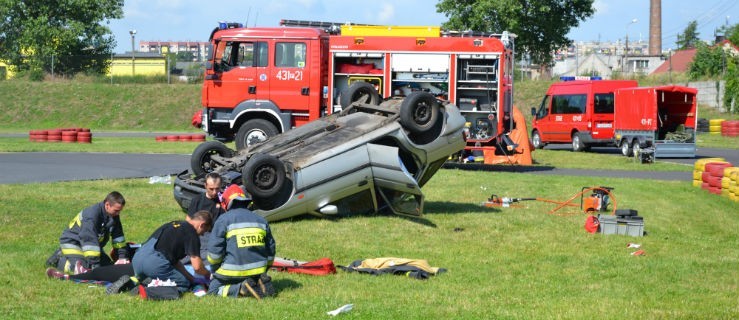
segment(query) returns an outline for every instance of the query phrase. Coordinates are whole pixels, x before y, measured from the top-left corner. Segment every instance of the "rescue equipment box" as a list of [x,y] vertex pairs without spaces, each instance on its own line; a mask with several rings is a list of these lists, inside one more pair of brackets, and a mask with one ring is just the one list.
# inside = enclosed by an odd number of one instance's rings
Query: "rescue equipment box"
[[637,210],[626,209],[628,210],[617,210],[615,215],[605,215],[599,214],[597,217],[599,221],[599,232],[603,234],[613,234],[635,236],[644,236],[644,224],[643,217],[637,215]]

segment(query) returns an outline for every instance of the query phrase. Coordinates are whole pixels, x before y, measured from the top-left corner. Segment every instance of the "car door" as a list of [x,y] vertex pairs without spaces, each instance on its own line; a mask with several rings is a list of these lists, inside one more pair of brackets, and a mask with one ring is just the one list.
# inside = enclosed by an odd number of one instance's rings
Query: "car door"
[[312,94],[316,95],[320,92],[310,92],[310,73],[307,65],[308,61],[306,57],[308,51],[309,41],[285,41],[281,40],[274,42],[274,47],[273,66],[271,71],[270,90],[269,99],[284,110],[291,110],[299,112],[303,111],[307,112],[311,101],[310,96]]

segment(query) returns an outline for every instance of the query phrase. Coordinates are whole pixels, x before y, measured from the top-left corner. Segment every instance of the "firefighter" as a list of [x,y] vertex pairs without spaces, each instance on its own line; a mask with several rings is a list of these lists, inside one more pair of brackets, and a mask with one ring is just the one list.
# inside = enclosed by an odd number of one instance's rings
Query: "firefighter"
[[[222,179],[218,173],[212,172],[205,175],[205,192],[194,198],[193,199],[188,208],[187,219],[191,219],[195,213],[202,210],[206,210],[210,213],[213,223],[215,223],[220,215],[225,212],[221,206],[219,192],[220,194]],[[200,236],[200,243],[201,253],[200,255],[203,260],[207,259],[207,245],[209,236],[209,232],[207,232]],[[189,257],[183,259],[183,264],[190,264]]]
[[79,274],[103,265],[113,265],[111,258],[102,250],[112,236],[112,246],[117,252],[118,259],[115,264],[124,264],[129,263],[126,243],[120,218],[120,214],[125,205],[125,200],[121,193],[112,190],[103,201],[88,207],[77,214],[60,236],[60,247],[47,261],[47,266],[56,268],[67,274]]
[[208,293],[228,297],[254,297],[258,299],[267,296],[272,296],[276,293],[267,272],[274,260],[276,245],[268,224],[264,218],[247,209],[248,201],[242,189],[236,185],[231,185],[224,192],[222,196],[222,207],[227,210],[214,225],[208,245],[208,260],[211,264],[213,274]]

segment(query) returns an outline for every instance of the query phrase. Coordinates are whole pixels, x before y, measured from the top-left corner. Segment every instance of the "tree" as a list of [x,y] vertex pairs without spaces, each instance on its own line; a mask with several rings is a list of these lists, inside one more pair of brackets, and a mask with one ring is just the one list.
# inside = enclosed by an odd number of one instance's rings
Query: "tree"
[[123,0],[0,0],[0,16],[4,17],[0,22],[0,58],[5,59],[20,70],[41,71],[50,71],[52,64],[51,56],[55,57],[53,72],[70,75],[83,71],[87,72],[102,73],[107,69],[111,52],[116,43],[109,28],[101,24],[104,21],[123,17]]
[[688,72],[690,79],[694,80],[703,77],[708,77],[721,76],[724,68],[724,56],[723,48],[719,46],[710,47],[702,42],[698,42],[696,54],[692,62],[690,63]]
[[571,40],[566,37],[571,28],[577,27],[580,22],[594,14],[593,0],[571,0],[567,1],[555,0],[440,0],[437,4],[437,11],[446,15],[449,19],[441,27],[453,30],[471,30],[498,33],[507,31],[517,35],[515,42],[518,53],[529,54],[533,63],[543,65],[550,65],[552,61],[552,52],[570,44]]
[[688,25],[682,34],[678,34],[677,39],[678,37],[676,44],[679,50],[682,50],[690,48],[695,48],[699,41],[699,34],[697,31],[697,21],[693,20]]

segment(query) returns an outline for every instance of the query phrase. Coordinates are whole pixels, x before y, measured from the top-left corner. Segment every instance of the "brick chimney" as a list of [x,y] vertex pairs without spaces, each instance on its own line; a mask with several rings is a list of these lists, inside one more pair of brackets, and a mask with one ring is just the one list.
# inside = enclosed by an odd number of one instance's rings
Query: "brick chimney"
[[649,48],[648,53],[650,56],[654,56],[661,55],[662,46],[661,39],[662,32],[661,29],[661,0],[650,0],[650,16],[649,39]]

